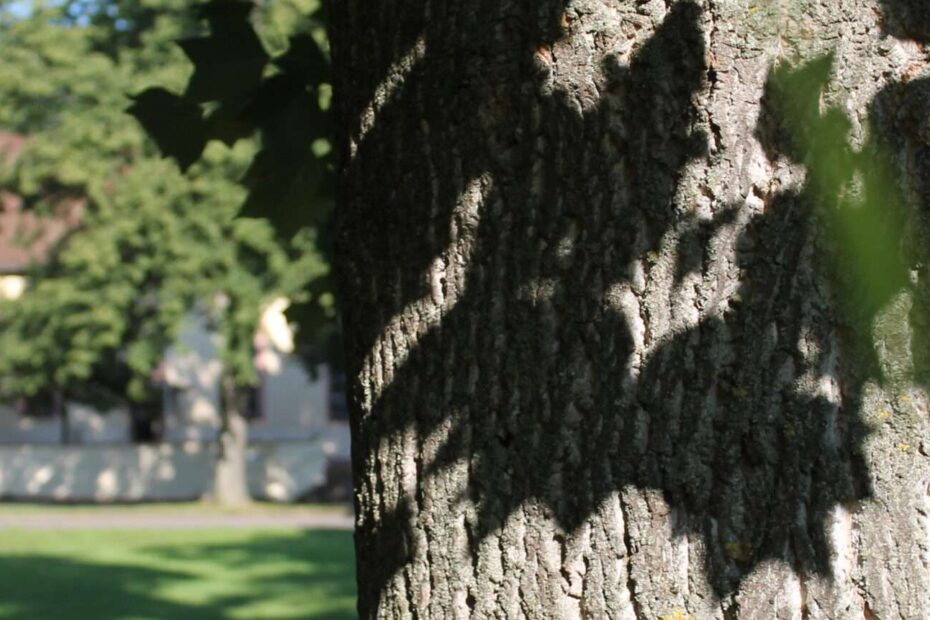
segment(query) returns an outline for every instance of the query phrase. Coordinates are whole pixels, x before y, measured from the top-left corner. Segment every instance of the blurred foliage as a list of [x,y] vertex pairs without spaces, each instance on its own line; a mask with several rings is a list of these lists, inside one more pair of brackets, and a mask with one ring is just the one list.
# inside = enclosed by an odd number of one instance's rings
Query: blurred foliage
[[[876,320],[900,292],[913,289],[918,283],[913,279],[914,268],[922,262],[922,247],[907,242],[916,216],[909,207],[891,148],[873,118],[864,143],[856,150],[851,139],[852,124],[846,111],[824,103],[833,67],[833,55],[826,55],[800,65],[784,63],[772,68],[762,101],[766,114],[758,137],[772,159],[780,155],[805,166],[807,173],[805,190],[815,208],[815,215],[823,223],[832,263],[827,266],[836,287],[840,323],[868,347],[867,360],[861,360],[878,378],[887,379],[876,355],[875,347],[889,348],[889,342],[872,343]],[[897,365],[903,364],[912,352],[890,351]]]
[[[160,157],[134,119],[124,112],[131,102],[126,95],[156,83],[179,89],[197,72],[174,41],[184,36],[193,42],[204,27],[183,0],[34,1],[25,10],[22,2],[0,4],[0,129],[28,135],[27,145],[13,167],[0,171],[0,188],[22,195],[30,209],[49,213],[62,196],[83,197],[88,203],[80,226],[68,235],[45,264],[34,266],[23,299],[0,306],[0,395],[38,397],[52,393],[97,404],[115,404],[127,396],[135,405],[156,404],[158,397],[157,372],[166,348],[174,342],[182,320],[195,310],[222,336],[224,365],[241,387],[255,382],[253,339],[263,306],[281,294],[312,308],[319,326],[332,321],[333,307],[325,293],[329,269],[312,228],[282,238],[266,220],[236,217],[247,194],[238,183],[261,148],[254,137],[207,145],[185,175]],[[287,39],[307,30],[308,22],[299,18],[314,8],[303,0],[281,0],[267,5],[251,17],[269,48],[281,48]],[[311,334],[303,333],[299,341],[312,343]],[[190,57],[202,59],[202,53],[187,50]]]
[[821,101],[832,71],[832,56],[827,55],[797,67],[782,63],[774,69],[768,82],[766,97],[773,104],[782,123],[783,135],[774,137],[782,153],[797,162],[805,164],[808,171],[808,185],[837,239],[843,270],[855,275],[849,280],[856,283],[855,297],[873,313],[907,282],[907,268],[900,248],[905,218],[905,202],[893,170],[891,157],[880,144],[874,131],[861,150],[853,150],[850,141],[851,123],[846,113],[837,107],[822,108]]
[[[179,36],[178,46],[190,59],[194,67],[183,86],[169,80],[148,82],[147,88],[136,95],[130,110],[165,155],[174,159],[182,170],[199,166],[217,142],[233,148],[258,136],[260,148],[253,153],[241,181],[246,191],[239,215],[268,219],[282,239],[290,239],[307,228],[318,231],[318,246],[327,262],[331,256],[330,223],[334,193],[334,166],[331,146],[330,65],[321,7],[317,0],[294,0],[272,3],[254,3],[249,0],[213,0],[192,9],[192,14],[210,26],[205,36]],[[297,347],[309,368],[324,360],[340,367],[341,343],[335,317],[335,285],[327,273],[311,280],[303,297],[290,306],[286,316],[298,326]]]
[[258,133],[262,147],[255,155],[241,181],[249,191],[241,210],[242,215],[268,218],[282,237],[289,237],[306,226],[319,226],[327,221],[332,200],[331,123],[329,105],[329,63],[315,9],[307,17],[316,28],[289,36],[286,47],[275,55],[268,51],[258,35],[251,0],[214,0],[198,7],[195,15],[209,24],[209,35],[179,39],[178,44],[195,67],[181,93],[163,85],[150,87],[136,95],[129,111],[137,118],[166,156],[174,158],[183,171],[199,161],[208,143],[215,141],[231,146]]

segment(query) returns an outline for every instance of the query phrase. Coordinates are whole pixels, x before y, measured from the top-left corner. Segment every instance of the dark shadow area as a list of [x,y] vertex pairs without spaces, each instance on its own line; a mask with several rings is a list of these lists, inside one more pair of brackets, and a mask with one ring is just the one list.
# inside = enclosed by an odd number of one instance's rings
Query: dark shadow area
[[930,41],[930,4],[921,0],[881,0],[883,11],[883,25],[886,33],[895,38],[925,42]]
[[166,581],[190,578],[188,574],[139,568],[131,565],[92,565],[52,556],[35,555],[27,557],[4,557],[2,561],[3,577],[0,581],[0,617],[12,619],[57,618],[98,618],[102,620],[113,620],[132,617],[153,617],[216,618],[216,610],[203,609],[199,610],[190,606],[158,600],[147,593]]
[[[271,604],[261,608],[260,618],[321,618],[325,620],[350,620],[356,617],[346,600],[354,602],[355,593],[351,533],[310,531],[298,533],[257,533],[244,541],[133,548],[132,562],[108,563],[58,555],[5,554],[0,563],[0,618],[15,619],[121,620],[131,618],[164,619],[168,618],[215,619],[237,617],[256,604]],[[236,584],[217,583],[230,578],[215,575],[229,571]],[[120,533],[110,545],[120,545]]]

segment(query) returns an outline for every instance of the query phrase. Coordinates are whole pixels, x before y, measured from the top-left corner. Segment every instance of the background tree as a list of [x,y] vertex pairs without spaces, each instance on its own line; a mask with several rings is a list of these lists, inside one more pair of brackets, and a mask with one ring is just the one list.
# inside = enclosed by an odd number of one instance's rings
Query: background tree
[[[101,404],[128,402],[136,417],[155,416],[162,408],[156,372],[183,319],[198,307],[221,337],[224,372],[220,448],[214,496],[225,503],[247,499],[245,483],[245,424],[241,416],[243,395],[256,381],[253,338],[264,306],[280,295],[307,302],[306,285],[329,271],[311,230],[282,239],[265,220],[235,218],[246,193],[236,183],[257,149],[254,141],[244,140],[232,149],[215,144],[187,176],[160,158],[125,109],[130,102],[125,95],[149,83],[183,84],[192,71],[178,48],[170,42],[185,34],[197,34],[199,23],[179,2],[147,3],[144,11],[130,8],[136,3],[96,3],[35,4],[28,14],[0,13],[0,127],[28,135],[27,146],[5,177],[4,187],[21,195],[37,212],[50,211],[64,195],[88,201],[81,225],[68,236],[46,264],[36,266],[23,299],[4,305],[0,388],[7,397],[54,395]],[[297,27],[298,20],[281,19],[281,7],[268,13],[267,29]]]

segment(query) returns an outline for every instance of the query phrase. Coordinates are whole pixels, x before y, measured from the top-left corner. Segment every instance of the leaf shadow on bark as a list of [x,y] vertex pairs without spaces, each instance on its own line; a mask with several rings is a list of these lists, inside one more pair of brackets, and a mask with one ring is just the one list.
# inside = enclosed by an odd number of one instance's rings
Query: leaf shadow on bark
[[930,5],[922,0],[879,0],[882,8],[883,28],[885,33],[897,39],[914,41],[926,43],[930,41]]
[[[871,487],[862,447],[869,430],[861,412],[862,386],[879,372],[871,342],[857,323],[838,341],[863,361],[842,376],[835,374],[837,317],[833,314],[825,245],[816,232],[818,195],[810,186],[763,196],[764,209],[743,221],[739,204],[719,209],[711,222],[674,210],[684,166],[708,155],[693,101],[708,79],[699,7],[678,1],[627,67],[610,58],[602,67],[606,85],[586,107],[584,92],[538,94],[549,76],[542,64],[504,59],[513,44],[460,50],[439,19],[423,25],[427,54],[406,77],[405,90],[386,104],[348,166],[349,185],[382,173],[396,181],[382,200],[346,204],[339,242],[349,260],[341,277],[351,299],[372,299],[372,304],[345,307],[351,372],[359,372],[390,321],[433,292],[423,275],[469,225],[455,208],[472,179],[489,178],[463,290],[438,324],[425,329],[398,369],[385,364],[388,385],[362,416],[363,393],[353,394],[356,489],[382,498],[393,471],[377,451],[411,431],[422,457],[438,432],[443,436],[440,449],[417,464],[415,492],[395,494],[377,518],[361,515],[357,544],[359,562],[360,605],[375,605],[386,586],[416,556],[416,529],[438,535],[423,502],[447,501],[446,509],[464,517],[474,561],[484,540],[531,503],[571,535],[602,508],[605,499],[628,488],[658,490],[675,513],[675,534],[704,537],[707,578],[718,596],[731,595],[756,565],[775,558],[803,574],[830,575],[831,544],[828,529],[834,509],[871,497]],[[671,335],[637,361],[633,318],[618,306],[615,297],[640,288],[633,264],[661,250],[664,237],[673,229],[684,230],[674,281],[708,268],[710,242],[735,230],[740,287],[708,302],[729,307]],[[566,2],[540,2],[537,14],[494,22],[510,36],[526,42],[527,57],[551,55]],[[435,495],[441,477],[466,462],[469,482],[464,497]],[[787,154],[764,117],[756,135],[773,159]],[[409,109],[425,93],[455,92],[455,99],[424,107],[414,124]],[[840,403],[819,391],[825,380],[838,386]],[[652,320],[657,310],[643,306],[639,319]],[[378,294],[360,292],[367,282],[378,282]],[[344,118],[358,114],[349,103]]]

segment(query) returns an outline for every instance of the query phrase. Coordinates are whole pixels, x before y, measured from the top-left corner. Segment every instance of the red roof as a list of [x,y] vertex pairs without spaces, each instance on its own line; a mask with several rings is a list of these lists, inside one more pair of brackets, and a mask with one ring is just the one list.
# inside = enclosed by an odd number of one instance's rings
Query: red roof
[[[86,202],[83,198],[69,196],[55,200],[54,213],[50,215],[40,215],[33,211],[24,208],[22,196],[0,188],[0,273],[16,273],[24,271],[31,265],[46,260],[52,248],[70,230],[76,228],[80,221]],[[0,131],[0,167],[10,167],[15,163],[26,144],[27,138],[20,134]]]
[[25,146],[26,140],[25,136],[15,133],[0,131],[0,156],[4,167],[8,167],[14,164],[19,155]]

